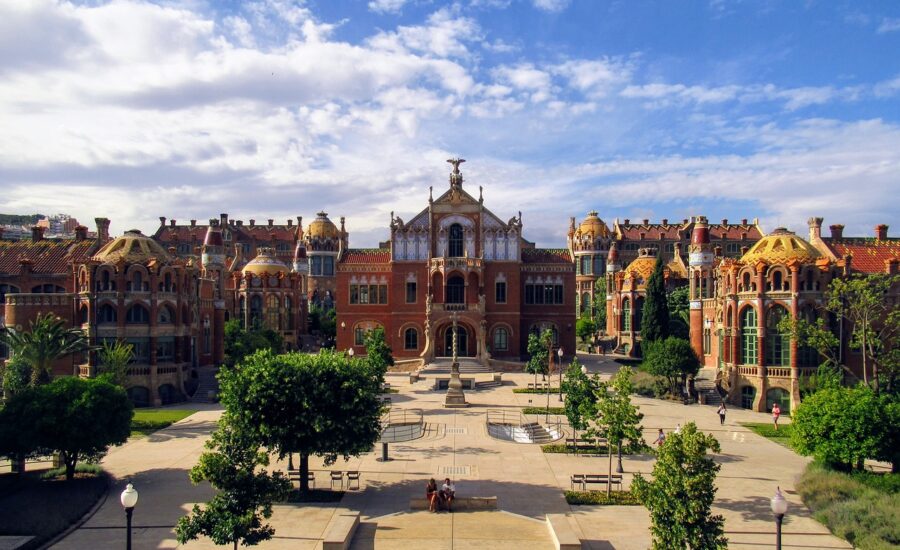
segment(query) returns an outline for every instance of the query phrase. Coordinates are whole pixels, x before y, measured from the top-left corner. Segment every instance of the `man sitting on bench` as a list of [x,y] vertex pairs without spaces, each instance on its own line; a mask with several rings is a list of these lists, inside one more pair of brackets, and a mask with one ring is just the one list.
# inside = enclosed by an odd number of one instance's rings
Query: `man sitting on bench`
[[444,482],[441,488],[440,495],[440,500],[442,505],[445,506],[448,512],[452,512],[452,502],[455,497],[455,484],[451,483],[450,478],[445,478]]

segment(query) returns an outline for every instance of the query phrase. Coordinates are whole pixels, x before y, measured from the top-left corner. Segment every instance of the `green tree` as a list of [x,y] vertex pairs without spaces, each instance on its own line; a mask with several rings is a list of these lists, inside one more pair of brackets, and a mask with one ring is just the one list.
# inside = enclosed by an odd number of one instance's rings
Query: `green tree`
[[545,377],[549,371],[549,355],[552,344],[552,333],[549,329],[545,329],[541,334],[530,333],[528,339],[527,351],[529,359],[525,366],[525,371],[535,375],[535,383],[536,385],[538,373]]
[[0,454],[8,455],[58,452],[65,464],[67,481],[72,479],[78,462],[82,460],[99,460],[111,446],[124,443],[130,434],[130,425],[133,412],[132,405],[123,389],[102,379],[84,379],[73,377],[61,377],[46,385],[30,388],[14,396],[0,412],[0,425],[9,427],[2,438]]
[[680,395],[679,386],[683,388],[688,378],[696,375],[699,371],[701,364],[689,341],[674,337],[669,337],[664,340],[651,343],[644,346],[644,358],[642,364],[642,369],[653,375],[663,377],[668,381],[671,393],[675,396]]
[[292,484],[279,472],[269,475],[265,469],[269,462],[268,454],[260,450],[259,443],[245,433],[234,428],[226,415],[206,445],[209,450],[201,455],[199,461],[190,471],[190,479],[195,485],[207,480],[218,492],[203,508],[195,504],[190,514],[179,519],[175,529],[178,542],[184,544],[201,536],[208,536],[217,546],[232,543],[236,550],[239,542],[247,547],[272,538],[275,531],[269,524],[263,524],[263,520],[271,517],[273,503],[287,498]]
[[642,312],[641,337],[645,349],[647,343],[662,340],[669,336],[669,314],[664,275],[664,264],[662,258],[658,257],[653,271],[647,280],[645,299]]
[[18,356],[14,356],[7,360],[5,364],[0,369],[2,376],[3,392],[5,397],[9,398],[29,387],[31,380],[31,374],[32,370],[28,363]]
[[576,333],[583,343],[587,343],[588,339],[594,335],[596,331],[596,323],[589,317],[585,316],[580,318],[576,321]]
[[669,324],[669,335],[685,339],[689,339],[690,314],[689,301],[689,286],[682,286],[675,289],[667,295],[667,305],[670,317]]
[[382,373],[363,358],[348,359],[343,353],[325,349],[316,355],[293,353],[275,355],[269,350],[261,350],[244,359],[239,369],[227,369],[219,372],[220,400],[238,430],[254,436],[263,446],[283,457],[291,453],[300,453],[301,489],[306,491],[309,455],[323,456],[329,466],[340,456],[347,458],[369,451],[380,435]]
[[592,380],[582,371],[576,356],[570,364],[566,372],[563,384],[565,414],[577,437],[577,432],[588,429],[588,419],[593,417],[593,408],[596,402],[596,398],[593,388]]
[[392,350],[387,343],[384,330],[381,326],[366,332],[364,338],[364,342],[368,361],[373,368],[383,376],[387,371],[389,366],[395,365],[392,354]]
[[0,341],[7,345],[12,356],[17,356],[31,368],[31,384],[36,385],[50,380],[53,363],[63,357],[89,349],[88,340],[83,331],[76,328],[65,328],[65,322],[51,313],[37,315],[35,320],[30,322],[30,331],[21,331],[7,327],[0,330]]
[[891,413],[882,408],[889,403],[880,399],[871,388],[862,383],[853,389],[834,384],[821,389],[804,399],[795,412],[792,421],[792,443],[799,454],[810,455],[837,470],[848,471],[855,465],[862,465],[864,459],[887,455],[885,441],[889,437],[889,431],[896,430],[896,424],[885,424],[891,420],[884,416]]
[[[643,416],[635,405],[631,403],[630,396],[634,389],[632,381],[633,372],[630,367],[622,366],[607,384],[600,384],[596,386],[595,395],[596,403],[593,423],[598,434],[608,440],[609,448],[608,474],[612,475],[612,447],[616,446],[621,456],[623,442],[628,441],[628,446],[633,450],[637,450],[646,446],[642,436],[642,427],[640,423]],[[612,488],[607,483],[607,496]]]
[[269,349],[276,353],[280,352],[283,348],[283,339],[279,333],[267,328],[255,328],[248,331],[241,327],[238,319],[233,319],[225,323],[224,332],[224,343],[225,365],[231,367],[240,363],[245,357],[261,349]]
[[607,286],[605,277],[600,277],[595,281],[594,288],[594,319],[598,328],[602,329],[606,327],[607,316],[606,305]]
[[128,366],[134,357],[134,350],[132,345],[117,338],[114,342],[104,341],[102,348],[98,350],[99,367],[99,375],[108,379],[112,383],[124,387],[127,379],[127,374]]
[[652,549],[657,550],[718,550],[727,548],[727,540],[724,535],[724,517],[711,514],[711,506],[716,493],[715,478],[721,467],[707,455],[707,451],[720,452],[720,445],[713,436],[698,431],[694,422],[689,422],[679,432],[670,434],[659,449],[653,471],[653,480],[649,481],[640,474],[635,474],[632,484],[633,491],[650,513],[651,521]]

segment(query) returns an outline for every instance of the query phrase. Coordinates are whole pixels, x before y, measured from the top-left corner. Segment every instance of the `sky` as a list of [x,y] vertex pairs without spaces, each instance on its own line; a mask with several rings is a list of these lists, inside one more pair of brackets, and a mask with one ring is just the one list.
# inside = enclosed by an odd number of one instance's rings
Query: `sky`
[[522,211],[525,237],[541,246],[564,247],[570,219],[594,210],[611,226],[614,219],[758,218],[765,232],[783,225],[805,235],[809,216],[846,225],[845,235],[872,235],[875,224],[888,223],[894,236],[900,231],[900,2],[765,0],[652,1],[550,0],[462,0],[452,3],[424,0],[93,1],[3,0],[0,4],[0,213],[70,213],[91,227],[94,216],[110,217],[115,235],[131,228],[154,232],[160,217],[205,220],[227,211],[232,218],[285,221],[300,215],[308,224],[319,210],[347,218],[351,247],[369,247],[388,237],[391,211],[407,220],[427,206],[430,186],[436,197],[448,188],[449,157],[463,157],[464,187],[475,197],[483,186],[485,206],[504,220]]

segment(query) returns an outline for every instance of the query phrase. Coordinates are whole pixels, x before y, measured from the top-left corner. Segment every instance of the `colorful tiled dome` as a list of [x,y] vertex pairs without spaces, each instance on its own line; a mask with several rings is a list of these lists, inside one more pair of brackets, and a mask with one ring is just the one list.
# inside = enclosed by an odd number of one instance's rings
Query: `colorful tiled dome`
[[145,264],[152,259],[165,264],[173,261],[174,257],[153,239],[144,235],[138,229],[133,229],[126,232],[121,236],[111,241],[105,245],[94,255],[93,259],[103,263],[116,263],[121,259],[130,264],[134,263]]
[[799,237],[794,233],[784,228],[777,228],[757,242],[749,251],[742,256],[741,261],[746,264],[754,264],[761,261],[771,264],[784,264],[794,260],[804,263],[810,263],[821,257],[821,253],[807,241]]
[[609,233],[609,230],[603,220],[598,217],[598,213],[595,211],[591,211],[578,227],[578,232],[582,234],[592,234],[595,238],[600,237],[608,237]]
[[256,257],[245,265],[242,271],[245,275],[249,273],[259,276],[263,274],[274,275],[280,273],[287,273],[289,270],[285,264],[277,259],[274,249],[266,247],[260,247]]
[[338,230],[334,223],[329,219],[326,212],[322,211],[322,212],[317,213],[317,218],[312,222],[310,224],[307,230],[307,234],[311,237],[326,238],[337,238],[339,234]]

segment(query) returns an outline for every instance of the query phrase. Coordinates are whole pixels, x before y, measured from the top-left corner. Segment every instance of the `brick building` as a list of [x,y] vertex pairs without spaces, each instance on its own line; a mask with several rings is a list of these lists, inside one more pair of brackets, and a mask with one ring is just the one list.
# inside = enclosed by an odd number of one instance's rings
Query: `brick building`
[[519,358],[525,354],[528,333],[548,328],[567,354],[575,350],[575,277],[571,254],[566,249],[539,249],[523,238],[521,214],[505,222],[485,207],[482,194],[476,199],[463,189],[463,177],[458,167],[462,160],[454,160],[449,189],[438,198],[429,197],[427,207],[407,222],[391,214],[390,240],[378,249],[347,249],[337,264],[337,347],[363,353],[363,334],[377,326],[383,327],[396,358],[417,358],[425,362],[451,354],[452,315],[458,316],[457,340],[460,356],[474,357],[486,365],[490,358]]

